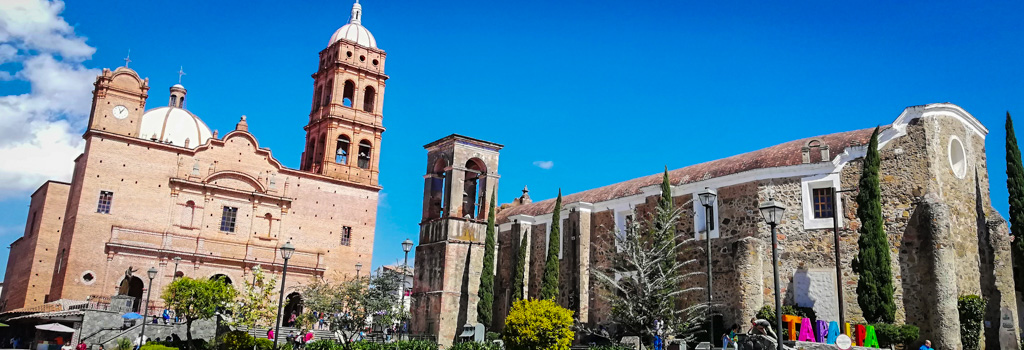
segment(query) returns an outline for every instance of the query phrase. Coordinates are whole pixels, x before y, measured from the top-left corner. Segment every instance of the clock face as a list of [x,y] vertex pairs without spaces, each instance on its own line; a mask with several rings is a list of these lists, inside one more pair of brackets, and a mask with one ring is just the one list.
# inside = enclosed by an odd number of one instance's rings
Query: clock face
[[118,119],[123,119],[127,117],[129,112],[127,108],[126,107],[122,105],[118,105],[113,108],[112,113],[113,111],[113,116]]

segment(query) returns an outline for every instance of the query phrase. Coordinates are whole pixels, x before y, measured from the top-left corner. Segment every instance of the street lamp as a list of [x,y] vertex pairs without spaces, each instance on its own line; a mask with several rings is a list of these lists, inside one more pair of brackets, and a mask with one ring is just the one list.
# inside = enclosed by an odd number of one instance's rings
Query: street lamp
[[714,204],[717,198],[717,191],[706,187],[703,191],[699,192],[698,196],[705,209],[706,254],[707,274],[707,304],[708,302],[707,316],[709,324],[709,343],[713,346],[715,342],[714,324],[712,306],[713,298],[713,294],[711,254],[711,233],[713,229]]
[[147,297],[145,307],[143,311],[142,325],[140,334],[139,343],[139,347],[145,345],[145,339],[146,317],[144,316],[148,315],[150,298],[153,287],[153,279],[158,275],[158,271],[155,267],[151,267],[147,272],[149,279],[149,287],[147,291]]
[[284,260],[282,272],[281,287],[279,299],[279,303],[275,323],[274,340],[273,349],[277,349],[281,316],[284,292],[285,290],[285,282],[288,262],[295,250],[295,247],[289,241],[279,248],[282,256]]
[[361,262],[357,262],[355,266],[356,270],[356,277],[358,280],[360,272],[362,266]]
[[779,270],[778,245],[778,240],[776,232],[776,227],[781,221],[786,208],[770,198],[767,202],[763,203],[758,207],[765,222],[770,226],[772,243],[773,265],[775,296],[776,326],[777,350],[783,350],[782,335],[781,308],[781,295]]
[[405,253],[402,276],[402,288],[401,303],[400,305],[403,312],[405,311],[405,305],[404,303],[406,291],[406,285],[408,262],[408,255],[412,248],[414,244],[412,240],[407,238],[406,240],[402,242],[402,248]]
[[176,279],[178,277],[177,275],[179,263],[182,261],[181,257],[176,257],[172,260],[174,260],[175,266],[174,273],[172,276],[172,280]]
[[842,270],[840,251],[840,246],[839,223],[838,218],[840,214],[838,205],[839,201],[839,193],[856,191],[858,189],[838,190],[834,187],[832,187],[832,211],[834,230],[834,249],[836,272],[836,281],[838,301],[839,311],[839,316],[840,324],[845,324],[845,306],[842,279]]

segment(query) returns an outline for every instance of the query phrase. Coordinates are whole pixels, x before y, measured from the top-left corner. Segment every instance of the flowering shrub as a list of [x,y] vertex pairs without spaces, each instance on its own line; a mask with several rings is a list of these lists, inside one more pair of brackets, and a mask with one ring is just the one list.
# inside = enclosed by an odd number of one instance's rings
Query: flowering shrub
[[573,324],[572,311],[561,307],[551,300],[522,300],[514,303],[505,322],[505,331],[503,337],[506,347],[510,350],[568,350],[575,333],[571,329]]

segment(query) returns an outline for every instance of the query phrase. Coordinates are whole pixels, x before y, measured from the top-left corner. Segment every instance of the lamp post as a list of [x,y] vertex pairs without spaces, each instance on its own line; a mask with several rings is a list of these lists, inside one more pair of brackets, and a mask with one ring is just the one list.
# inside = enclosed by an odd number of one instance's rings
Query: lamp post
[[836,281],[839,311],[839,320],[841,325],[845,325],[845,309],[844,296],[842,282],[842,269],[840,251],[840,244],[839,223],[838,219],[839,215],[839,208],[838,204],[839,200],[839,193],[850,192],[856,191],[856,189],[838,190],[834,187],[832,187],[832,212],[834,228],[834,247],[836,271]]
[[153,279],[158,275],[158,271],[155,267],[151,267],[147,272],[149,279],[149,287],[147,291],[147,297],[145,307],[143,311],[142,325],[139,340],[139,347],[143,346],[145,341],[145,330],[147,321],[145,316],[148,315],[150,298],[153,287]]
[[355,266],[356,270],[356,277],[358,280],[360,273],[360,271],[362,266],[361,262],[357,262]]
[[281,287],[279,299],[279,303],[276,316],[275,325],[273,349],[277,349],[281,316],[285,286],[285,282],[288,262],[295,250],[294,246],[289,241],[279,248],[284,260],[282,272]]
[[172,276],[172,280],[176,279],[178,277],[177,275],[179,263],[182,261],[181,257],[176,257],[172,260],[174,260],[175,266],[174,273]]
[[759,207],[760,212],[766,223],[770,226],[772,243],[773,270],[774,278],[776,323],[777,350],[783,350],[781,312],[781,295],[779,269],[778,246],[778,240],[776,232],[776,227],[781,221],[785,211],[785,207],[770,198],[767,202],[762,203]]
[[707,317],[709,324],[709,343],[714,347],[715,341],[714,324],[712,307],[713,297],[713,290],[711,258],[711,233],[713,229],[713,218],[714,214],[713,209],[714,204],[717,198],[717,191],[706,187],[703,191],[699,192],[698,196],[705,209],[706,255],[707,275]]
[[[401,304],[400,304],[403,317],[404,317],[405,306],[406,288],[406,284],[408,264],[408,255],[412,248],[413,248],[414,242],[407,238],[406,240],[402,242],[402,248],[405,254],[403,266],[402,279],[401,300]],[[404,320],[404,322],[408,322],[408,320]],[[407,329],[407,327],[403,327],[403,329]]]

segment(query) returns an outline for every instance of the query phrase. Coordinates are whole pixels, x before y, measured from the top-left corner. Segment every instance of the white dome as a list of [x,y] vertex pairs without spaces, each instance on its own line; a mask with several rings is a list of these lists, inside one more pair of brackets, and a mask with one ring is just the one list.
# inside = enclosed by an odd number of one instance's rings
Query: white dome
[[139,137],[142,139],[168,142],[176,146],[193,149],[202,144],[212,137],[211,131],[203,121],[187,110],[174,107],[161,107],[145,112],[142,118]]
[[350,23],[343,26],[336,31],[332,37],[328,45],[330,45],[340,40],[345,40],[353,42],[364,47],[377,48],[375,39],[371,33],[364,27],[358,24],[354,24]]
[[338,29],[332,36],[328,45],[329,46],[340,40],[346,40],[365,47],[377,48],[375,38],[366,28],[361,25],[361,6],[357,0],[352,9],[350,17],[349,23]]

